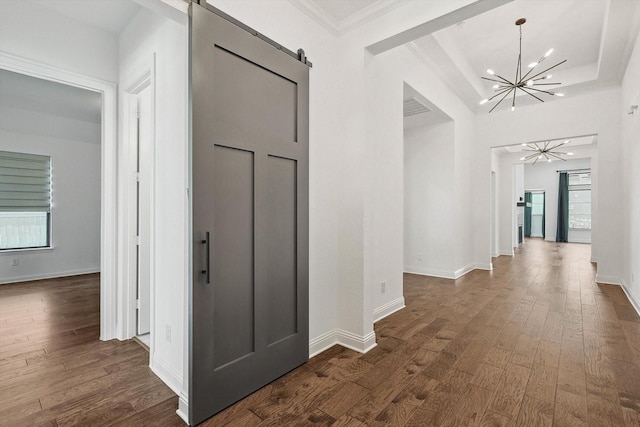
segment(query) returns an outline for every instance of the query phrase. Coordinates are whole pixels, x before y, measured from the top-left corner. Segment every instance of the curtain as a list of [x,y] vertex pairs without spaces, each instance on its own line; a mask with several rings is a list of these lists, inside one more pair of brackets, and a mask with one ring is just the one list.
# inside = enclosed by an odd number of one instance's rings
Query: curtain
[[559,242],[568,242],[569,218],[569,211],[568,207],[569,205],[568,200],[569,195],[568,186],[568,175],[565,171],[559,174],[558,207],[556,241]]
[[525,202],[524,215],[524,237],[531,237],[531,219],[532,209],[531,205],[532,199],[532,192],[525,192],[525,196],[524,198]]
[[542,236],[544,240],[546,236],[546,235],[545,214],[546,216],[546,193],[542,193],[543,195],[543,200],[542,219]]

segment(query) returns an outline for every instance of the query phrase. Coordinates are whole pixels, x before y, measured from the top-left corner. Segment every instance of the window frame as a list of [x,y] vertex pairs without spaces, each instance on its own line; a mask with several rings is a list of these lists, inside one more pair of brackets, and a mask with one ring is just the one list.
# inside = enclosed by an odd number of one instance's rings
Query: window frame
[[46,211],[38,210],[30,210],[29,207],[24,207],[23,209],[11,208],[4,210],[0,208],[0,213],[10,212],[23,213],[27,213],[46,212],[46,244],[39,246],[23,246],[0,248],[0,254],[5,254],[13,252],[38,251],[53,249],[53,223],[52,219],[53,213],[53,200],[52,181],[53,159],[51,155],[29,153],[14,151],[1,150],[2,152],[16,155],[35,156],[46,157],[48,161],[48,169],[49,173],[48,180],[48,208]]
[[[589,213],[590,223],[591,225],[592,213],[592,192],[591,183],[588,184],[582,184],[568,185],[569,205],[570,207],[572,203],[571,192],[574,191],[589,191]],[[577,228],[570,225],[568,230],[575,231],[592,231],[592,225],[588,228]],[[591,172],[569,173],[568,182],[570,182],[570,175],[581,175],[588,174],[590,182],[591,182]],[[568,216],[569,220],[569,224],[571,224],[571,211],[569,208]]]

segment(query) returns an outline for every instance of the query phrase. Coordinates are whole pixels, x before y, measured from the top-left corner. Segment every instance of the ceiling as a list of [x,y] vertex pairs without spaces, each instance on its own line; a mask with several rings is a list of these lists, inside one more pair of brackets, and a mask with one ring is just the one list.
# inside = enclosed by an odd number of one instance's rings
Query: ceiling
[[110,33],[115,35],[119,35],[140,8],[141,7],[132,0],[30,0],[36,4],[60,14]]
[[[495,102],[480,107],[479,100],[493,96],[492,83],[481,79],[488,67],[509,78],[514,74],[518,55],[519,33],[514,21],[523,17],[528,20],[522,27],[523,36],[522,51],[524,64],[536,61],[552,47],[554,52],[545,62],[535,69],[540,71],[565,59],[568,61],[552,71],[553,79],[549,82],[562,82],[558,90],[570,96],[621,82],[640,26],[640,2],[635,0],[514,0],[509,3],[413,41],[409,45],[418,56],[435,68],[445,83],[475,112],[488,112]],[[324,19],[334,18],[325,27],[346,30],[345,22],[354,28],[404,4],[407,0],[363,0],[351,1],[329,0],[289,0],[295,4],[303,3],[321,9]],[[529,96],[522,94],[517,97],[516,105],[525,105],[540,102]],[[558,98],[545,95],[545,103]],[[510,104],[503,102],[499,108],[509,108]]]

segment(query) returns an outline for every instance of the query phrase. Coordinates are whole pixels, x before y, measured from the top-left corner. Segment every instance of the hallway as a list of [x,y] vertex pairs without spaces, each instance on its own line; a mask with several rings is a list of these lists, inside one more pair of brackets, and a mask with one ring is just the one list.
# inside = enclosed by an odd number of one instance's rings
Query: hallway
[[[552,243],[529,238],[513,257],[494,258],[494,272],[474,271],[455,281],[415,275],[405,275],[406,308],[376,323],[378,346],[365,355],[336,346],[210,419],[204,425],[333,425],[338,426],[393,425],[413,426],[474,424],[502,426],[580,426],[636,426],[640,423],[640,320],[620,287],[594,284],[595,268],[589,261],[590,245]],[[184,425],[175,414],[177,398],[147,368],[148,354],[135,342],[98,342],[98,276],[80,277],[0,286],[0,425]]]

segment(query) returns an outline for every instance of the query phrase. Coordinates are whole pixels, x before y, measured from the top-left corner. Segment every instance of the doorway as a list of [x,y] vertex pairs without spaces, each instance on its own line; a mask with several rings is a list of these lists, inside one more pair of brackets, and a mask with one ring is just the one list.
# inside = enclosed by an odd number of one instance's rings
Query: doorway
[[101,94],[102,100],[100,142],[100,171],[100,273],[100,340],[107,340],[117,338],[120,334],[117,328],[117,278],[115,266],[117,262],[117,234],[116,219],[117,215],[116,170],[116,84],[71,72],[5,53],[0,52],[0,68],[9,71],[78,88],[86,89]]

